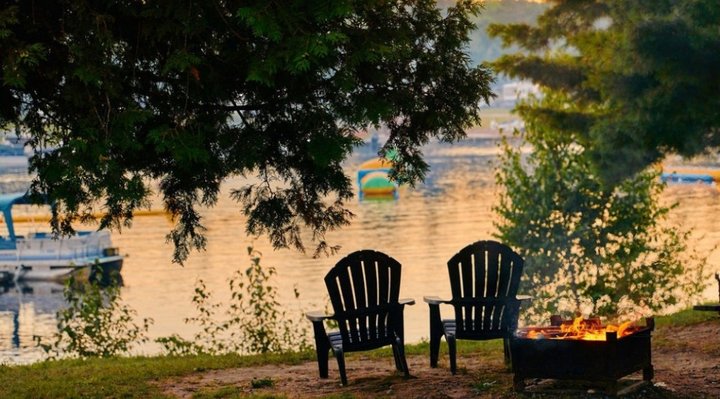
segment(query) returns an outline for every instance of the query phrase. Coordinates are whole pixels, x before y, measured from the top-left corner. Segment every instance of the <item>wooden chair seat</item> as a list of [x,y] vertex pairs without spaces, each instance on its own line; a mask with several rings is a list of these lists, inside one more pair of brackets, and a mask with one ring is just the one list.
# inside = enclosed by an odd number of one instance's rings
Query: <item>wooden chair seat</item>
[[[442,322],[444,334],[446,337],[448,336],[457,337],[456,331],[457,329],[456,324],[456,320],[452,319],[443,319]],[[490,332],[482,332],[482,339],[504,338],[505,334],[500,332],[494,334]],[[474,329],[474,324],[469,327]]]
[[332,331],[327,333],[328,338],[332,350],[335,351],[349,352],[375,349],[394,344],[396,338],[383,338],[379,337],[375,339],[373,344],[369,344],[364,342],[361,344],[363,349],[357,348],[357,345],[347,344],[343,344],[342,335],[339,331]]

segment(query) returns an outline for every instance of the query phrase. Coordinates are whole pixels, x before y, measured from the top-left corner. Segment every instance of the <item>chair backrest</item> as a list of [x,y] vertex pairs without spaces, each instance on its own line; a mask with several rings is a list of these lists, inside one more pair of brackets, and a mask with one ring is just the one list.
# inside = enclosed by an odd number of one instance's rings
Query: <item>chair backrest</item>
[[401,272],[401,264],[394,259],[380,252],[369,250],[363,250],[352,253],[341,260],[326,274],[325,281],[343,342],[343,347],[347,350],[361,350],[382,346],[392,342],[397,332],[402,330],[402,315],[397,313],[401,307],[398,303]]
[[524,260],[508,246],[494,241],[479,241],[465,247],[448,261],[448,268],[452,293],[452,304],[455,308],[456,334],[457,338],[500,338],[516,328],[519,309],[519,302],[516,297],[524,264]]

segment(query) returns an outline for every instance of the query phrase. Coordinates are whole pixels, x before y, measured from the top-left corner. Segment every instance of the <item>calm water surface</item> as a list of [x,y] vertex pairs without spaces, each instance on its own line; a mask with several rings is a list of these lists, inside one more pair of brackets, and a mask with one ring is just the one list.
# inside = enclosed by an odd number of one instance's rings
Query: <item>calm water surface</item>
[[[428,336],[428,307],[421,301],[424,295],[450,296],[445,262],[463,246],[477,240],[491,238],[494,232],[492,207],[497,197],[493,167],[498,152],[495,140],[476,138],[452,145],[432,144],[425,148],[426,159],[432,168],[425,182],[414,188],[401,188],[400,200],[384,202],[350,202],[349,206],[356,216],[351,225],[328,235],[329,242],[343,246],[338,256],[317,259],[289,250],[273,250],[265,238],[253,239],[245,235],[244,219],[233,201],[228,198],[229,190],[244,185],[241,179],[228,181],[217,206],[204,212],[208,241],[207,251],[193,254],[184,266],[171,264],[172,247],[164,241],[171,226],[164,216],[136,218],[132,227],[114,235],[114,243],[127,255],[122,273],[124,284],[121,290],[123,300],[138,312],[138,318],[148,317],[154,319],[149,335],[151,339],[176,333],[189,339],[197,329],[184,323],[184,318],[195,315],[191,300],[196,281],[203,278],[216,300],[225,301],[228,297],[227,280],[232,272],[249,264],[246,248],[252,245],[263,253],[262,264],[277,267],[275,282],[280,288],[281,300],[288,312],[297,315],[302,311],[322,309],[327,305],[323,276],[345,254],[361,249],[376,249],[390,254],[403,265],[401,296],[415,298],[418,303],[406,309],[406,335],[410,343]],[[55,312],[63,306],[62,286],[54,283],[36,283],[0,288],[0,362],[27,363],[41,358],[41,354],[34,346],[32,336],[49,336],[55,329]],[[669,187],[664,200],[681,202],[672,216],[686,227],[694,227],[698,233],[693,243],[700,251],[710,251],[720,240],[720,195],[715,187],[686,185]],[[354,177],[358,165],[373,155],[366,147],[358,151],[347,163],[347,173]],[[159,352],[157,344],[147,343],[137,353],[152,354]],[[711,254],[710,266],[717,271],[720,254],[716,251]],[[716,289],[710,286],[704,296],[715,300]],[[299,302],[291,294],[295,285],[301,294]]]

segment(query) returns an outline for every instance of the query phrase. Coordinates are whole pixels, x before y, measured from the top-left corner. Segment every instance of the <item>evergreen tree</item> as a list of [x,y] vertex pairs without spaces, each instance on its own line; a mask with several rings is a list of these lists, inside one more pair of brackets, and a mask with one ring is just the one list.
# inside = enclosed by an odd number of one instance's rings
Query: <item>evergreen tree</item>
[[[554,1],[534,27],[526,24],[493,25],[490,30],[508,45],[517,44],[528,52],[503,56],[493,63],[497,70],[534,81],[544,89],[542,98],[529,100],[516,108],[527,124],[524,139],[534,151],[524,159],[519,151],[506,145],[497,180],[505,190],[495,211],[502,217],[498,224],[500,239],[516,247],[526,257],[528,290],[536,294],[531,315],[545,317],[549,314],[578,312],[610,316],[659,311],[692,297],[702,289],[704,258],[688,252],[688,232],[667,223],[668,208],[660,205],[659,196],[663,188],[655,171],[646,167],[667,151],[676,150],[690,155],[714,143],[717,123],[717,96],[702,85],[717,85],[718,77],[712,64],[719,59],[707,49],[718,38],[718,18],[689,19],[688,16],[712,5],[707,0],[654,2],[583,0]],[[665,29],[673,24],[681,24],[686,35],[676,37],[678,27]],[[679,106],[680,93],[687,95],[687,109]],[[666,51],[672,42],[677,51]]]
[[570,104],[582,104],[581,109],[560,104],[557,108],[539,107],[528,110],[558,131],[572,136],[592,151],[594,169],[603,176],[605,181],[614,182],[641,170],[670,151],[676,151],[684,155],[693,155],[717,145],[720,138],[720,10],[716,0],[670,0],[648,1],[620,0],[561,0],[552,2],[552,6],[540,17],[536,26],[525,24],[492,25],[491,34],[501,37],[506,45],[515,44],[529,52],[501,57],[494,65],[498,70],[510,75],[530,79],[554,91],[563,92]]
[[[525,259],[524,290],[534,295],[530,310],[523,313],[530,321],[543,322],[552,314],[571,316],[577,313],[610,317],[624,316],[633,317],[661,312],[670,306],[690,301],[702,291],[706,259],[688,249],[689,232],[669,223],[667,216],[670,208],[659,204],[663,187],[656,170],[648,170],[625,179],[615,187],[608,186],[594,171],[588,149],[552,127],[548,127],[544,119],[523,111],[527,129],[518,148],[505,143],[497,180],[504,190],[495,209],[501,219],[497,223],[500,240],[516,248]],[[524,110],[540,107],[555,107],[560,103],[567,103],[567,99],[550,93],[539,102],[525,104]],[[524,157],[519,148],[529,144],[533,151]],[[578,107],[569,106],[568,111],[582,111]]]

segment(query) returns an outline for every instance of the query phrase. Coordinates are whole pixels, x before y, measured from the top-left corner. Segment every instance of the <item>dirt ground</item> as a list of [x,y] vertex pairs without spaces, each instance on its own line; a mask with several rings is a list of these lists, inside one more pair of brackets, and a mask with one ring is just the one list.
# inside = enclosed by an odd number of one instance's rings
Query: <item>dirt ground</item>
[[[178,398],[190,398],[203,394],[214,397],[235,397],[253,394],[294,398],[378,398],[572,398],[576,397],[599,398],[604,397],[598,387],[571,385],[547,381],[528,381],[528,392],[521,394],[512,391],[512,373],[506,370],[502,360],[502,353],[484,357],[480,354],[467,354],[458,357],[459,374],[452,376],[449,371],[447,356],[441,355],[440,367],[432,370],[427,356],[409,356],[408,362],[412,377],[408,380],[395,372],[392,358],[373,359],[359,355],[346,360],[349,383],[345,388],[340,385],[336,362],[330,358],[330,379],[319,379],[316,362],[293,365],[272,365],[250,368],[229,369],[195,373],[189,376],[158,382],[165,393]],[[662,328],[653,334],[653,363],[656,372],[653,384],[640,387],[625,397],[634,398],[720,398],[720,322],[714,321],[691,326]],[[272,381],[272,387],[252,388],[253,380]],[[639,374],[628,378],[640,380]]]

